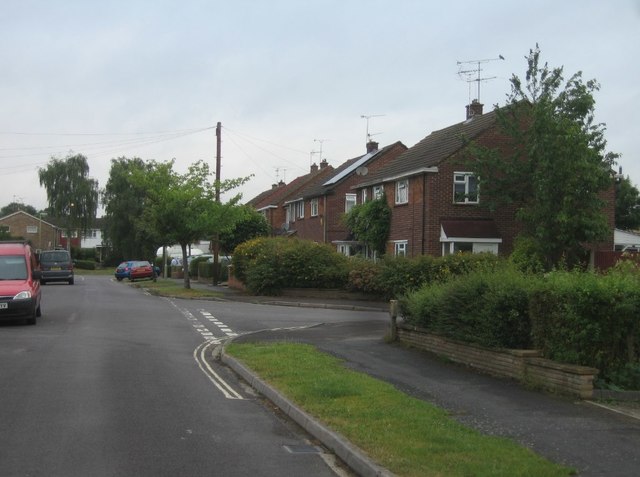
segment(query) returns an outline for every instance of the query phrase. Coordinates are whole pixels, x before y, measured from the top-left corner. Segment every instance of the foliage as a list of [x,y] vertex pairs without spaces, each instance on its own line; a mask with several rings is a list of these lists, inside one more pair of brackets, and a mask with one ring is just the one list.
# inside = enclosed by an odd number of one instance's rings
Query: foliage
[[95,260],[74,260],[74,267],[79,269],[86,270],[95,270],[96,268],[96,264]]
[[12,202],[5,206],[0,209],[0,217],[4,217],[18,211],[23,211],[33,216],[37,216],[38,212],[34,207],[30,205],[26,205],[19,202]]
[[384,288],[380,277],[382,268],[380,262],[375,262],[357,257],[352,257],[349,262],[349,269],[346,287],[347,290],[379,295]]
[[111,161],[111,167],[108,181],[102,195],[102,199],[105,209],[103,232],[105,240],[111,246],[111,259],[116,262],[134,258],[150,257],[154,256],[158,246],[162,245],[162,240],[153,234],[153,230],[140,226],[144,210],[147,205],[149,196],[147,188],[155,185],[137,179],[151,172],[153,163],[145,163],[141,158],[131,158],[121,157]]
[[491,348],[529,348],[531,344],[531,328],[528,309],[529,301],[529,290],[536,281],[511,267],[504,266],[499,272],[475,271],[448,281],[423,286],[420,290],[401,299],[401,306],[405,320],[409,323],[450,338]]
[[39,184],[45,187],[49,204],[48,212],[55,217],[63,219],[68,237],[72,236],[72,232],[76,230],[85,232],[91,227],[96,215],[98,204],[98,184],[97,180],[90,178],[87,158],[81,154],[74,154],[62,159],[52,157],[46,167],[39,169]]
[[283,288],[340,288],[345,285],[348,272],[348,259],[327,245],[305,240],[277,237],[279,238],[260,238],[251,240],[236,247],[232,260],[236,277],[244,282],[250,292],[255,294],[274,295],[280,294]]
[[221,233],[219,239],[221,251],[231,255],[236,247],[242,243],[253,238],[266,236],[269,234],[270,228],[266,218],[252,207],[244,205],[239,207],[240,217],[233,228],[225,232]]
[[[179,174],[173,171],[173,162],[165,163],[150,163],[150,170],[142,176],[138,171],[134,178],[143,184],[149,196],[138,226],[142,230],[152,231],[154,237],[166,244],[175,243],[181,245],[183,262],[187,264],[187,246],[203,237],[209,236],[231,230],[241,215],[241,210],[237,205],[241,197],[238,193],[225,203],[218,202],[215,198],[218,191],[224,194],[243,184],[248,178],[219,181],[210,181],[211,175],[208,165],[201,160],[190,166],[187,174]],[[184,274],[184,287],[190,288],[188,268]]]
[[12,236],[7,226],[0,226],[0,240],[11,240],[12,238]]
[[628,176],[622,178],[617,182],[616,187],[615,218],[615,227],[624,230],[635,230],[640,228],[640,193],[636,187],[632,184]]
[[380,255],[384,255],[386,248],[386,243],[389,235],[391,224],[391,209],[387,202],[386,196],[383,194],[380,198],[366,202],[362,204],[354,206],[349,213],[344,216],[344,221],[347,226],[353,233],[356,239],[362,242]]
[[603,276],[592,273],[566,272],[555,272],[548,274],[542,284],[532,295],[530,304],[534,344],[542,350],[546,356],[557,361],[594,367],[600,370],[601,385],[613,381],[617,386],[640,390],[640,323],[637,318],[640,307],[640,275],[635,264],[627,261]]
[[418,289],[426,284],[448,280],[474,270],[492,270],[499,266],[504,260],[492,254],[478,254],[460,253],[443,257],[421,256],[413,258],[397,257],[386,257],[378,263],[354,260],[349,261],[350,267],[348,287],[351,291],[359,291],[376,294],[385,299],[397,298],[405,294]]
[[492,207],[502,204],[514,204],[517,209],[516,217],[524,226],[523,234],[536,243],[543,256],[545,269],[550,270],[563,260],[571,267],[582,259],[585,244],[601,241],[610,233],[599,194],[612,186],[611,170],[617,155],[605,152],[604,125],[594,123],[595,92],[600,88],[595,80],[584,82],[579,71],[564,83],[563,68],[551,69],[540,61],[540,51],[537,45],[527,58],[526,85],[514,74],[511,80],[511,90],[506,107],[496,109],[497,124],[508,138],[508,143],[499,149],[472,145],[469,150],[471,156],[470,165],[478,176],[484,202]]

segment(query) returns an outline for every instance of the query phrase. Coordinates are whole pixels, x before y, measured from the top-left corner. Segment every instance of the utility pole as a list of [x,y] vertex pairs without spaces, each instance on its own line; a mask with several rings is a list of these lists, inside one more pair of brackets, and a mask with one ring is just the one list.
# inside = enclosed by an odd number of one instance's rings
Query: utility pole
[[[221,180],[220,176],[221,172],[221,122],[217,122],[216,131],[216,171],[215,194],[215,200],[217,204],[220,204],[220,188]],[[212,278],[214,287],[219,281],[219,233],[215,232],[213,239],[213,276]]]

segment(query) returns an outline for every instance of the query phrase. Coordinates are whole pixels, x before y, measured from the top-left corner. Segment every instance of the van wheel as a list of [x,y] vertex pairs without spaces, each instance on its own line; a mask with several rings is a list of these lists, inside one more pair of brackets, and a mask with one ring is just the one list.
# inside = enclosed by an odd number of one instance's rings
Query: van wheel
[[41,285],[45,285],[46,283],[46,281],[41,279],[40,282]]
[[73,278],[69,280],[68,283],[69,285],[73,285],[74,284],[74,280]]

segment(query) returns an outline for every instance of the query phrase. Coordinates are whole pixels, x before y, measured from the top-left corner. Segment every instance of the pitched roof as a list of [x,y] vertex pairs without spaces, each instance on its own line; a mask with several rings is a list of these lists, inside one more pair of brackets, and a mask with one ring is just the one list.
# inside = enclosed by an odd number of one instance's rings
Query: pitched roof
[[415,145],[401,154],[384,169],[368,176],[355,187],[361,187],[416,174],[434,168],[444,160],[458,151],[465,145],[466,141],[473,139],[494,125],[497,118],[494,111],[485,114],[474,116],[470,119],[431,133]]
[[348,160],[334,170],[334,174],[327,180],[323,183],[316,184],[315,186],[305,189],[303,197],[306,198],[322,195],[326,193],[354,172],[358,174],[358,168],[363,167],[374,159],[379,158],[385,154],[395,146],[402,143],[398,140],[397,142],[386,146],[382,148],[363,155]]
[[317,170],[296,178],[288,184],[277,188],[270,194],[265,194],[264,198],[258,201],[251,201],[256,210],[259,210],[271,207],[276,207],[285,201],[298,193],[301,189],[307,185],[317,177],[326,177],[326,174],[333,170],[332,166],[328,165]]

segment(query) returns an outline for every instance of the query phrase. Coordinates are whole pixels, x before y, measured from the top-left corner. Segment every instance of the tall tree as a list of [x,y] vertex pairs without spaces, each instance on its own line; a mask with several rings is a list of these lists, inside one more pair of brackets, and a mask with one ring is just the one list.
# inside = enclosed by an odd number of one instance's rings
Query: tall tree
[[628,176],[619,179],[616,185],[615,223],[617,228],[624,230],[636,230],[640,228],[640,193],[636,187],[632,184]]
[[95,219],[98,203],[98,184],[97,180],[90,178],[87,158],[81,154],[74,154],[62,159],[52,157],[46,167],[39,169],[39,177],[40,185],[45,187],[49,205],[49,212],[54,216],[63,220],[68,237],[72,237],[72,232],[78,230],[85,232],[90,228]]
[[184,266],[184,287],[190,289],[190,279],[187,264],[187,245],[203,238],[232,229],[236,222],[242,215],[237,205],[241,197],[238,194],[225,203],[216,201],[216,186],[224,194],[244,183],[249,178],[228,180],[218,183],[212,182],[208,165],[201,161],[192,165],[186,174],[179,174],[173,171],[173,163],[152,163],[149,173],[138,179],[147,183],[148,199],[140,226],[153,231],[155,235],[164,239],[166,244],[177,243],[181,246]]
[[585,244],[604,240],[612,232],[608,226],[600,193],[613,186],[612,168],[618,155],[605,152],[604,125],[594,123],[595,93],[600,87],[594,79],[583,83],[580,71],[564,81],[562,68],[551,68],[540,62],[540,48],[536,45],[527,58],[526,84],[514,74],[511,79],[511,89],[506,107],[496,108],[497,122],[510,140],[510,144],[500,148],[471,147],[472,165],[479,177],[481,194],[484,202],[494,206],[501,203],[515,203],[518,218],[524,226],[523,237],[539,251],[541,264],[548,269],[562,263],[572,266],[584,258]]
[[154,256],[161,239],[151,239],[149,230],[141,229],[137,225],[142,219],[143,213],[148,199],[147,187],[154,186],[136,178],[150,172],[151,166],[139,158],[131,158],[122,157],[111,160],[111,167],[108,181],[102,193],[102,202],[105,210],[103,230],[106,240],[109,244],[113,258],[120,260],[149,258]]

